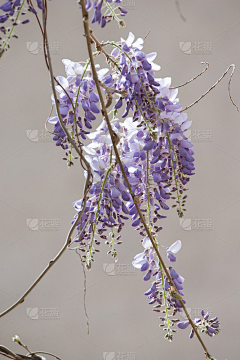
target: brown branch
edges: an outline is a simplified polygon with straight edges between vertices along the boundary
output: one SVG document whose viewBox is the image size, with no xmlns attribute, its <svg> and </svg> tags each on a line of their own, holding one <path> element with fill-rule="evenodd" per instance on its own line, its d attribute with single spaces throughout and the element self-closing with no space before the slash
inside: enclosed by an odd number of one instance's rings
<svg viewBox="0 0 240 360">
<path fill-rule="evenodd" d="M 154 249 L 170 283 L 174 285 L 171 278 L 167 268 L 160 254 L 159 250 L 147 225 L 144 217 L 138 205 L 138 199 L 135 195 L 132 189 L 127 177 L 122 163 L 118 151 L 115 139 L 115 134 L 112 128 L 110 120 L 107 111 L 104 100 L 101 90 L 95 66 L 94 61 L 91 44 L 91 32 L 89 26 L 89 17 L 86 8 L 85 4 L 85 0 L 79 0 L 79 4 L 81 5 L 83 21 L 83 23 L 87 45 L 90 60 L 92 69 L 93 78 L 95 82 L 100 100 L 102 109 L 102 113 L 105 118 L 109 131 L 111 137 L 114 150 L 117 161 L 120 167 L 121 171 L 130 193 L 140 218 Z M 180 300 L 183 309 L 191 325 L 207 356 L 210 356 L 207 349 L 200 336 L 195 325 L 190 317 L 184 304 L 182 300 Z"/>
<path fill-rule="evenodd" d="M 199 64 L 205 64 L 207 65 L 205 69 L 200 73 L 196 76 L 191 79 L 183 84 L 179 85 L 180 86 L 169 87 L 170 90 L 182 87 L 188 84 L 196 79 L 204 73 L 209 67 L 209 63 L 207 62 L 202 62 Z"/>
<path fill-rule="evenodd" d="M 102 47 L 106 45 L 104 43 L 100 43 L 98 39 L 96 37 L 91 29 L 89 29 L 90 43 L 91 41 L 91 39 L 95 42 L 97 51 L 104 54 L 107 60 L 108 65 L 109 64 L 112 63 L 116 68 L 119 72 L 121 70 L 117 64 L 112 58 Z M 80 1 L 79 2 L 80 4 Z"/>
<path fill-rule="evenodd" d="M 84 279 L 84 293 L 83 300 L 85 316 L 87 321 L 87 325 L 88 335 L 89 333 L 89 319 L 86 307 L 86 292 L 87 288 L 86 284 L 87 286 L 86 280 L 87 280 L 86 276 L 86 272 L 84 264 L 82 260 L 82 258 L 81 254 L 77 252 L 78 249 L 76 249 L 76 253 L 78 254 L 80 259 L 83 271 Z"/>
<path fill-rule="evenodd" d="M 18 360 L 22 360 L 22 358 L 17 354 L 16 354 L 6 347 L 2 345 L 0 345 L 0 354 L 9 358 Z"/>
<path fill-rule="evenodd" d="M 2 345 L 0 345 L 0 355 L 2 355 L 11 359 L 20 360 L 42 360 L 42 358 L 36 355 L 34 354 L 36 353 L 28 353 L 28 355 L 24 355 L 15 353 L 6 347 Z M 62 360 L 60 359 L 58 358 L 58 360 Z"/>
<path fill-rule="evenodd" d="M 239 108 L 238 107 L 233 100 L 231 94 L 230 90 L 230 86 L 233 75 L 234 72 L 236 67 L 235 64 L 231 64 L 223 74 L 217 81 L 217 82 L 213 85 L 198 99 L 188 106 L 184 108 L 181 112 L 185 111 L 190 108 L 194 105 L 196 104 L 203 98 L 213 89 L 217 86 L 220 81 L 224 78 L 230 69 L 231 67 L 232 69 L 232 70 L 229 81 L 228 82 L 228 91 L 230 99 L 232 103 L 237 109 L 238 113 L 239 112 Z"/>
<path fill-rule="evenodd" d="M 35 352 L 30 353 L 27 355 L 32 355 L 39 354 L 48 355 L 53 357 L 57 359 L 57 360 L 61 360 L 62 359 L 57 356 L 51 353 L 42 351 L 37 351 Z"/>
<path fill-rule="evenodd" d="M 127 91 L 125 90 L 120 90 L 109 87 L 103 83 L 104 82 L 99 81 L 100 86 L 104 88 L 105 89 L 107 93 L 117 93 L 123 96 L 124 97 L 128 96 L 127 95 Z"/>
<path fill-rule="evenodd" d="M 65 251 L 67 249 L 68 245 L 71 241 L 71 238 L 75 228 L 77 225 L 85 209 L 85 206 L 83 206 L 82 210 L 79 212 L 77 217 L 75 221 L 71 227 L 68 234 L 64 245 L 56 256 L 51 260 L 49 262 L 45 269 L 43 271 L 28 289 L 14 304 L 0 314 L 0 318 L 2 317 L 11 311 L 20 304 L 24 302 L 25 299 L 41 280 L 44 276 L 57 261 Z"/>
<path fill-rule="evenodd" d="M 58 260 L 65 251 L 71 242 L 72 235 L 85 209 L 86 205 L 86 200 L 87 194 L 91 185 L 91 170 L 90 166 L 87 161 L 83 156 L 80 151 L 75 144 L 63 122 L 60 112 L 59 106 L 59 102 L 56 95 L 53 73 L 50 54 L 49 50 L 47 34 L 46 29 L 46 0 L 43 13 L 44 33 L 44 46 L 46 47 L 48 60 L 51 83 L 56 105 L 57 112 L 59 119 L 61 125 L 69 141 L 73 146 L 77 152 L 82 158 L 88 169 L 88 173 L 84 188 L 84 194 L 82 202 L 82 209 L 78 213 L 77 217 L 75 221 L 72 225 L 69 231 L 65 242 L 63 246 L 56 256 L 50 261 L 46 267 L 33 283 L 27 290 L 15 303 L 0 314 L 0 318 L 7 314 L 20 304 L 24 302 L 25 299 L 41 280 L 44 276 L 50 269 Z"/>
</svg>

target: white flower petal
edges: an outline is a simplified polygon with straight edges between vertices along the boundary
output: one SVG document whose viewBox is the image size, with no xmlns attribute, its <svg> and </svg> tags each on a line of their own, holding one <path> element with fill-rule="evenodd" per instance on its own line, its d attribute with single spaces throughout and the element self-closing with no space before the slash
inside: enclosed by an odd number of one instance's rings
<svg viewBox="0 0 240 360">
<path fill-rule="evenodd" d="M 184 123 L 183 123 L 181 127 L 182 130 L 186 130 L 187 129 L 192 125 L 192 121 L 188 121 Z"/>
<path fill-rule="evenodd" d="M 129 48 L 132 44 L 135 38 L 134 34 L 131 32 L 129 32 L 128 39 L 127 37 L 126 43 Z"/>
<path fill-rule="evenodd" d="M 105 169 L 107 165 L 105 161 L 101 159 L 98 160 L 99 164 L 99 168 L 101 169 Z"/>
<path fill-rule="evenodd" d="M 96 153 L 97 152 L 88 146 L 83 146 L 83 148 L 87 153 L 91 155 L 95 155 Z"/>
<path fill-rule="evenodd" d="M 181 240 L 178 240 L 170 246 L 168 250 L 169 251 L 173 253 L 174 254 L 175 254 L 181 249 L 182 245 L 182 244 Z"/>
<path fill-rule="evenodd" d="M 145 42 L 144 41 L 142 38 L 138 38 L 132 45 L 134 47 L 138 48 L 140 50 L 144 47 L 141 45 Z"/>
<path fill-rule="evenodd" d="M 142 243 L 142 244 L 145 249 L 149 249 L 152 245 L 151 241 L 150 241 L 149 237 L 145 237 Z"/>
<path fill-rule="evenodd" d="M 159 71 L 161 68 L 161 66 L 155 63 L 151 62 L 153 72 L 154 71 Z"/>
<path fill-rule="evenodd" d="M 188 117 L 186 113 L 181 113 L 174 121 L 174 123 L 178 124 L 182 124 L 184 122 L 188 119 Z"/>
<path fill-rule="evenodd" d="M 76 75 L 73 69 L 73 68 L 72 64 L 70 64 L 65 67 L 65 71 L 68 77 L 74 76 L 75 78 Z"/>
<path fill-rule="evenodd" d="M 157 54 L 157 52 L 153 52 L 151 53 L 150 53 L 146 55 L 146 59 L 150 62 L 151 62 L 156 58 Z"/>
<path fill-rule="evenodd" d="M 65 88 L 66 88 L 70 85 L 69 84 L 66 78 L 62 76 L 57 76 L 57 79 L 60 84 Z"/>
<path fill-rule="evenodd" d="M 68 59 L 62 59 L 62 63 L 66 66 L 72 63 L 72 61 Z"/>
<path fill-rule="evenodd" d="M 93 173 L 93 178 L 95 182 L 101 182 L 101 178 L 100 175 L 94 172 Z"/>
<path fill-rule="evenodd" d="M 121 160 L 123 164 L 127 167 L 129 167 L 133 162 L 132 156 L 127 156 L 122 159 Z"/>
<path fill-rule="evenodd" d="M 132 263 L 133 266 L 138 269 L 141 269 L 142 265 L 147 261 L 145 260 L 140 260 L 142 261 L 134 260 Z"/>
<path fill-rule="evenodd" d="M 170 95 L 169 99 L 172 103 L 174 101 L 178 93 L 178 89 L 177 88 L 172 90 L 171 91 L 171 95 Z"/>
<path fill-rule="evenodd" d="M 169 87 L 171 84 L 171 77 L 167 77 L 165 78 L 156 78 L 155 80 L 160 83 L 160 88 L 167 87 Z"/>
<path fill-rule="evenodd" d="M 109 70 L 110 69 L 105 68 L 103 69 L 101 69 L 97 71 L 98 75 L 100 78 L 104 76 Z"/>
<path fill-rule="evenodd" d="M 58 121 L 58 116 L 56 116 L 48 118 L 48 122 L 51 124 L 56 124 Z"/>
<path fill-rule="evenodd" d="M 84 70 L 82 65 L 78 63 L 74 63 L 74 68 L 73 66 L 74 72 L 78 75 L 82 75 L 83 74 L 83 70 Z"/>
<path fill-rule="evenodd" d="M 137 254 L 134 258 L 134 260 L 138 260 L 141 259 L 141 261 L 144 257 L 145 256 L 144 252 L 142 253 Z"/>
</svg>

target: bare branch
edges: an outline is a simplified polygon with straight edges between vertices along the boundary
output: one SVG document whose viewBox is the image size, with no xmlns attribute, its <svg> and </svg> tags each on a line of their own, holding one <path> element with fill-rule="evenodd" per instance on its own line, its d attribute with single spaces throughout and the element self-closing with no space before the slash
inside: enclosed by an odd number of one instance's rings
<svg viewBox="0 0 240 360">
<path fill-rule="evenodd" d="M 196 79 L 204 73 L 209 67 L 209 63 L 207 62 L 202 62 L 199 64 L 205 64 L 207 65 L 205 69 L 200 73 L 198 75 L 194 77 L 190 80 L 181 85 L 172 87 L 169 87 L 170 90 L 182 87 L 188 84 Z"/>
<path fill-rule="evenodd" d="M 77 251 L 79 249 L 76 249 L 76 253 L 78 254 L 80 259 L 83 271 L 84 277 L 84 306 L 85 318 L 86 316 L 87 323 L 88 335 L 89 333 L 89 319 L 86 307 L 86 290 L 87 288 L 86 279 L 87 281 L 86 276 L 86 272 L 84 264 L 82 260 L 81 254 Z"/>
<path fill-rule="evenodd" d="M 190 108 L 194 105 L 196 104 L 203 98 L 213 89 L 217 86 L 220 81 L 224 78 L 230 69 L 231 67 L 232 69 L 232 70 L 229 81 L 228 82 L 228 91 L 230 99 L 232 103 L 237 109 L 238 113 L 239 112 L 239 108 L 238 107 L 233 100 L 231 94 L 230 90 L 230 86 L 233 75 L 234 72 L 236 67 L 235 64 L 231 64 L 224 73 L 217 81 L 214 85 L 209 88 L 201 97 L 188 106 L 184 108 L 184 109 L 180 111 L 183 112 Z"/>
<path fill-rule="evenodd" d="M 61 360 L 62 359 L 57 356 L 51 353 L 42 351 L 37 351 L 35 352 L 29 353 L 29 355 L 33 355 L 38 354 L 48 355 L 53 357 L 57 359 L 57 360 Z"/>
</svg>

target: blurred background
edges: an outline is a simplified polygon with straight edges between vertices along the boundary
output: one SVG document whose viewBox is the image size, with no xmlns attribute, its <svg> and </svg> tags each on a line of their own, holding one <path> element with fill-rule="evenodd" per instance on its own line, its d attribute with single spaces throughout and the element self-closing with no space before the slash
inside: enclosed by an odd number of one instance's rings
<svg viewBox="0 0 240 360">
<path fill-rule="evenodd" d="M 1 133 L 0 154 L 1 178 L 0 307 L 1 312 L 17 300 L 61 248 L 75 213 L 71 203 L 81 197 L 84 181 L 83 172 L 77 162 L 69 170 L 62 159 L 63 153 L 52 141 L 43 127 L 51 109 L 51 91 L 49 77 L 44 61 L 41 35 L 34 16 L 30 16 L 30 23 L 16 28 L 20 40 L 12 39 L 10 51 L 3 56 L 0 63 L 1 92 L 0 101 Z M 21 354 L 20 347 L 12 342 L 11 337 L 17 334 L 31 351 L 41 350 L 54 353 L 63 359 L 80 360 L 88 358 L 110 360 L 117 359 L 138 360 L 153 359 L 203 359 L 204 355 L 200 344 L 196 338 L 188 340 L 190 329 L 177 331 L 172 344 L 165 340 L 157 313 L 153 312 L 144 293 L 150 286 L 142 281 L 142 274 L 131 267 L 132 258 L 142 250 L 139 234 L 128 224 L 123 231 L 123 244 L 118 247 L 118 263 L 114 264 L 112 258 L 106 254 L 108 247 L 103 244 L 91 271 L 87 273 L 87 290 L 86 303 L 91 332 L 88 336 L 83 303 L 83 272 L 79 256 L 73 251 L 67 251 L 21 305 L 0 320 L 0 343 Z M 175 210 L 167 212 L 168 218 L 162 221 L 163 228 L 159 237 L 160 243 L 168 247 L 179 238 L 183 243 L 175 268 L 185 278 L 184 291 L 187 307 L 193 318 L 200 316 L 201 309 L 209 311 L 211 316 L 219 316 L 222 331 L 212 339 L 203 333 L 203 338 L 211 354 L 218 359 L 239 359 L 240 343 L 239 312 L 240 293 L 239 264 L 240 249 L 239 238 L 239 205 L 240 199 L 239 180 L 240 144 L 239 140 L 240 116 L 228 97 L 228 74 L 209 95 L 188 111 L 189 119 L 193 121 L 190 136 L 195 148 L 196 172 L 189 184 L 187 212 L 180 223 Z M 231 85 L 232 99 L 240 106 L 239 88 L 240 76 L 239 18 L 240 2 L 236 0 L 170 1 L 124 0 L 123 5 L 129 12 L 125 20 L 128 26 L 120 30 L 115 21 L 102 30 L 97 25 L 91 26 L 100 40 L 125 40 L 131 30 L 137 38 L 147 36 L 144 45 L 145 54 L 157 50 L 156 63 L 162 66 L 156 77 L 172 77 L 172 86 L 178 86 L 198 74 L 205 67 L 199 63 L 206 60 L 210 65 L 209 70 L 198 79 L 179 90 L 180 103 L 185 107 L 198 98 L 219 79 L 232 62 L 237 66 Z M 66 74 L 61 60 L 65 58 L 75 61 L 83 61 L 88 58 L 82 25 L 81 14 L 76 1 L 56 0 L 48 3 L 48 34 L 55 76 Z M 99 63 L 104 64 L 104 59 L 99 57 Z"/>
</svg>

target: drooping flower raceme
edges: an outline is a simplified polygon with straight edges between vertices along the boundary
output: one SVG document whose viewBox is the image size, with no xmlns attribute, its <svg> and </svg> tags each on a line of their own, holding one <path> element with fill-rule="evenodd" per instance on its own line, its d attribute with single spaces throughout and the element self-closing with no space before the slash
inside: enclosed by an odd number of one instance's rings
<svg viewBox="0 0 240 360">
<path fill-rule="evenodd" d="M 196 318 L 194 319 L 194 323 L 197 329 L 203 333 L 205 333 L 211 337 L 218 334 L 220 330 L 219 328 L 220 324 L 218 320 L 218 317 L 216 317 L 209 319 L 209 314 L 207 311 L 206 315 L 203 309 L 201 312 L 202 318 Z M 185 329 L 189 326 L 190 322 L 188 321 L 182 321 L 184 322 L 180 322 L 176 325 L 181 329 Z M 194 333 L 194 332 L 191 328 L 191 330 L 189 337 L 193 339 Z"/>
<path fill-rule="evenodd" d="M 186 131 L 192 124 L 178 103 L 177 89 L 170 89 L 171 78 L 155 78 L 155 72 L 161 67 L 154 63 L 156 53 L 145 54 L 142 50 L 144 41 L 140 38 L 136 40 L 131 32 L 126 40 L 122 39 L 119 43 L 109 42 L 105 45 L 113 47 L 108 61 L 113 71 L 109 72 L 108 68 L 102 69 L 96 64 L 100 87 L 109 96 L 113 107 L 111 111 L 111 125 L 117 140 L 117 146 L 121 162 L 140 210 L 148 226 L 157 247 L 159 246 L 159 233 L 162 229 L 162 221 L 170 207 L 177 208 L 178 217 L 183 217 L 186 200 L 186 186 L 194 172 L 193 145 L 186 136 Z M 60 112 L 66 127 L 76 145 L 81 148 L 91 168 L 92 181 L 83 215 L 77 225 L 74 241 L 82 252 L 82 258 L 87 268 L 91 268 L 95 252 L 99 251 L 98 246 L 102 239 L 109 247 L 108 253 L 117 261 L 117 245 L 121 243 L 121 230 L 128 219 L 142 237 L 143 251 L 135 256 L 133 266 L 144 273 L 143 280 L 151 282 L 150 289 L 145 292 L 154 311 L 160 314 L 161 325 L 166 332 L 165 338 L 172 342 L 173 334 L 177 330 L 172 327 L 177 322 L 179 328 L 186 326 L 173 316 L 182 311 L 185 301 L 183 291 L 184 278 L 171 266 L 168 267 L 169 277 L 165 273 L 143 224 L 115 156 L 108 127 L 104 117 L 100 125 L 92 132 L 93 123 L 101 114 L 100 104 L 89 60 L 84 63 L 75 62 L 64 59 L 66 77 L 61 76 L 57 77 L 58 83 L 57 87 Z M 54 138 L 56 145 L 63 148 L 69 167 L 73 164 L 72 146 L 68 142 L 57 115 L 49 118 L 48 122 L 54 125 Z M 176 255 L 183 245 L 179 240 L 166 249 L 167 259 L 172 263 L 176 262 Z M 94 5 L 93 22 L 100 22 L 102 18 L 99 13 L 104 2 L 96 1 Z M 73 202 L 76 213 L 74 221 L 82 207 L 82 199 Z M 52 96 L 53 106 L 56 105 Z M 199 323 L 199 327 L 204 325 Z"/>
<path fill-rule="evenodd" d="M 22 24 L 27 24 L 29 21 L 29 19 L 20 20 L 20 16 L 25 16 L 28 11 L 36 15 L 37 12 L 32 3 L 28 0 L 9 0 L 1 4 L 0 9 L 3 13 L 0 16 L 0 24 L 5 24 L 0 26 L 0 30 L 3 34 L 4 38 L 1 37 L 0 46 L 0 58 L 3 52 L 8 50 L 10 46 L 9 42 L 12 37 L 17 38 L 18 37 L 14 30 L 17 25 Z M 43 10 L 42 0 L 36 0 L 35 4 L 36 4 L 39 9 Z M 10 22 L 10 26 L 6 26 L 7 22 Z"/>
</svg>

